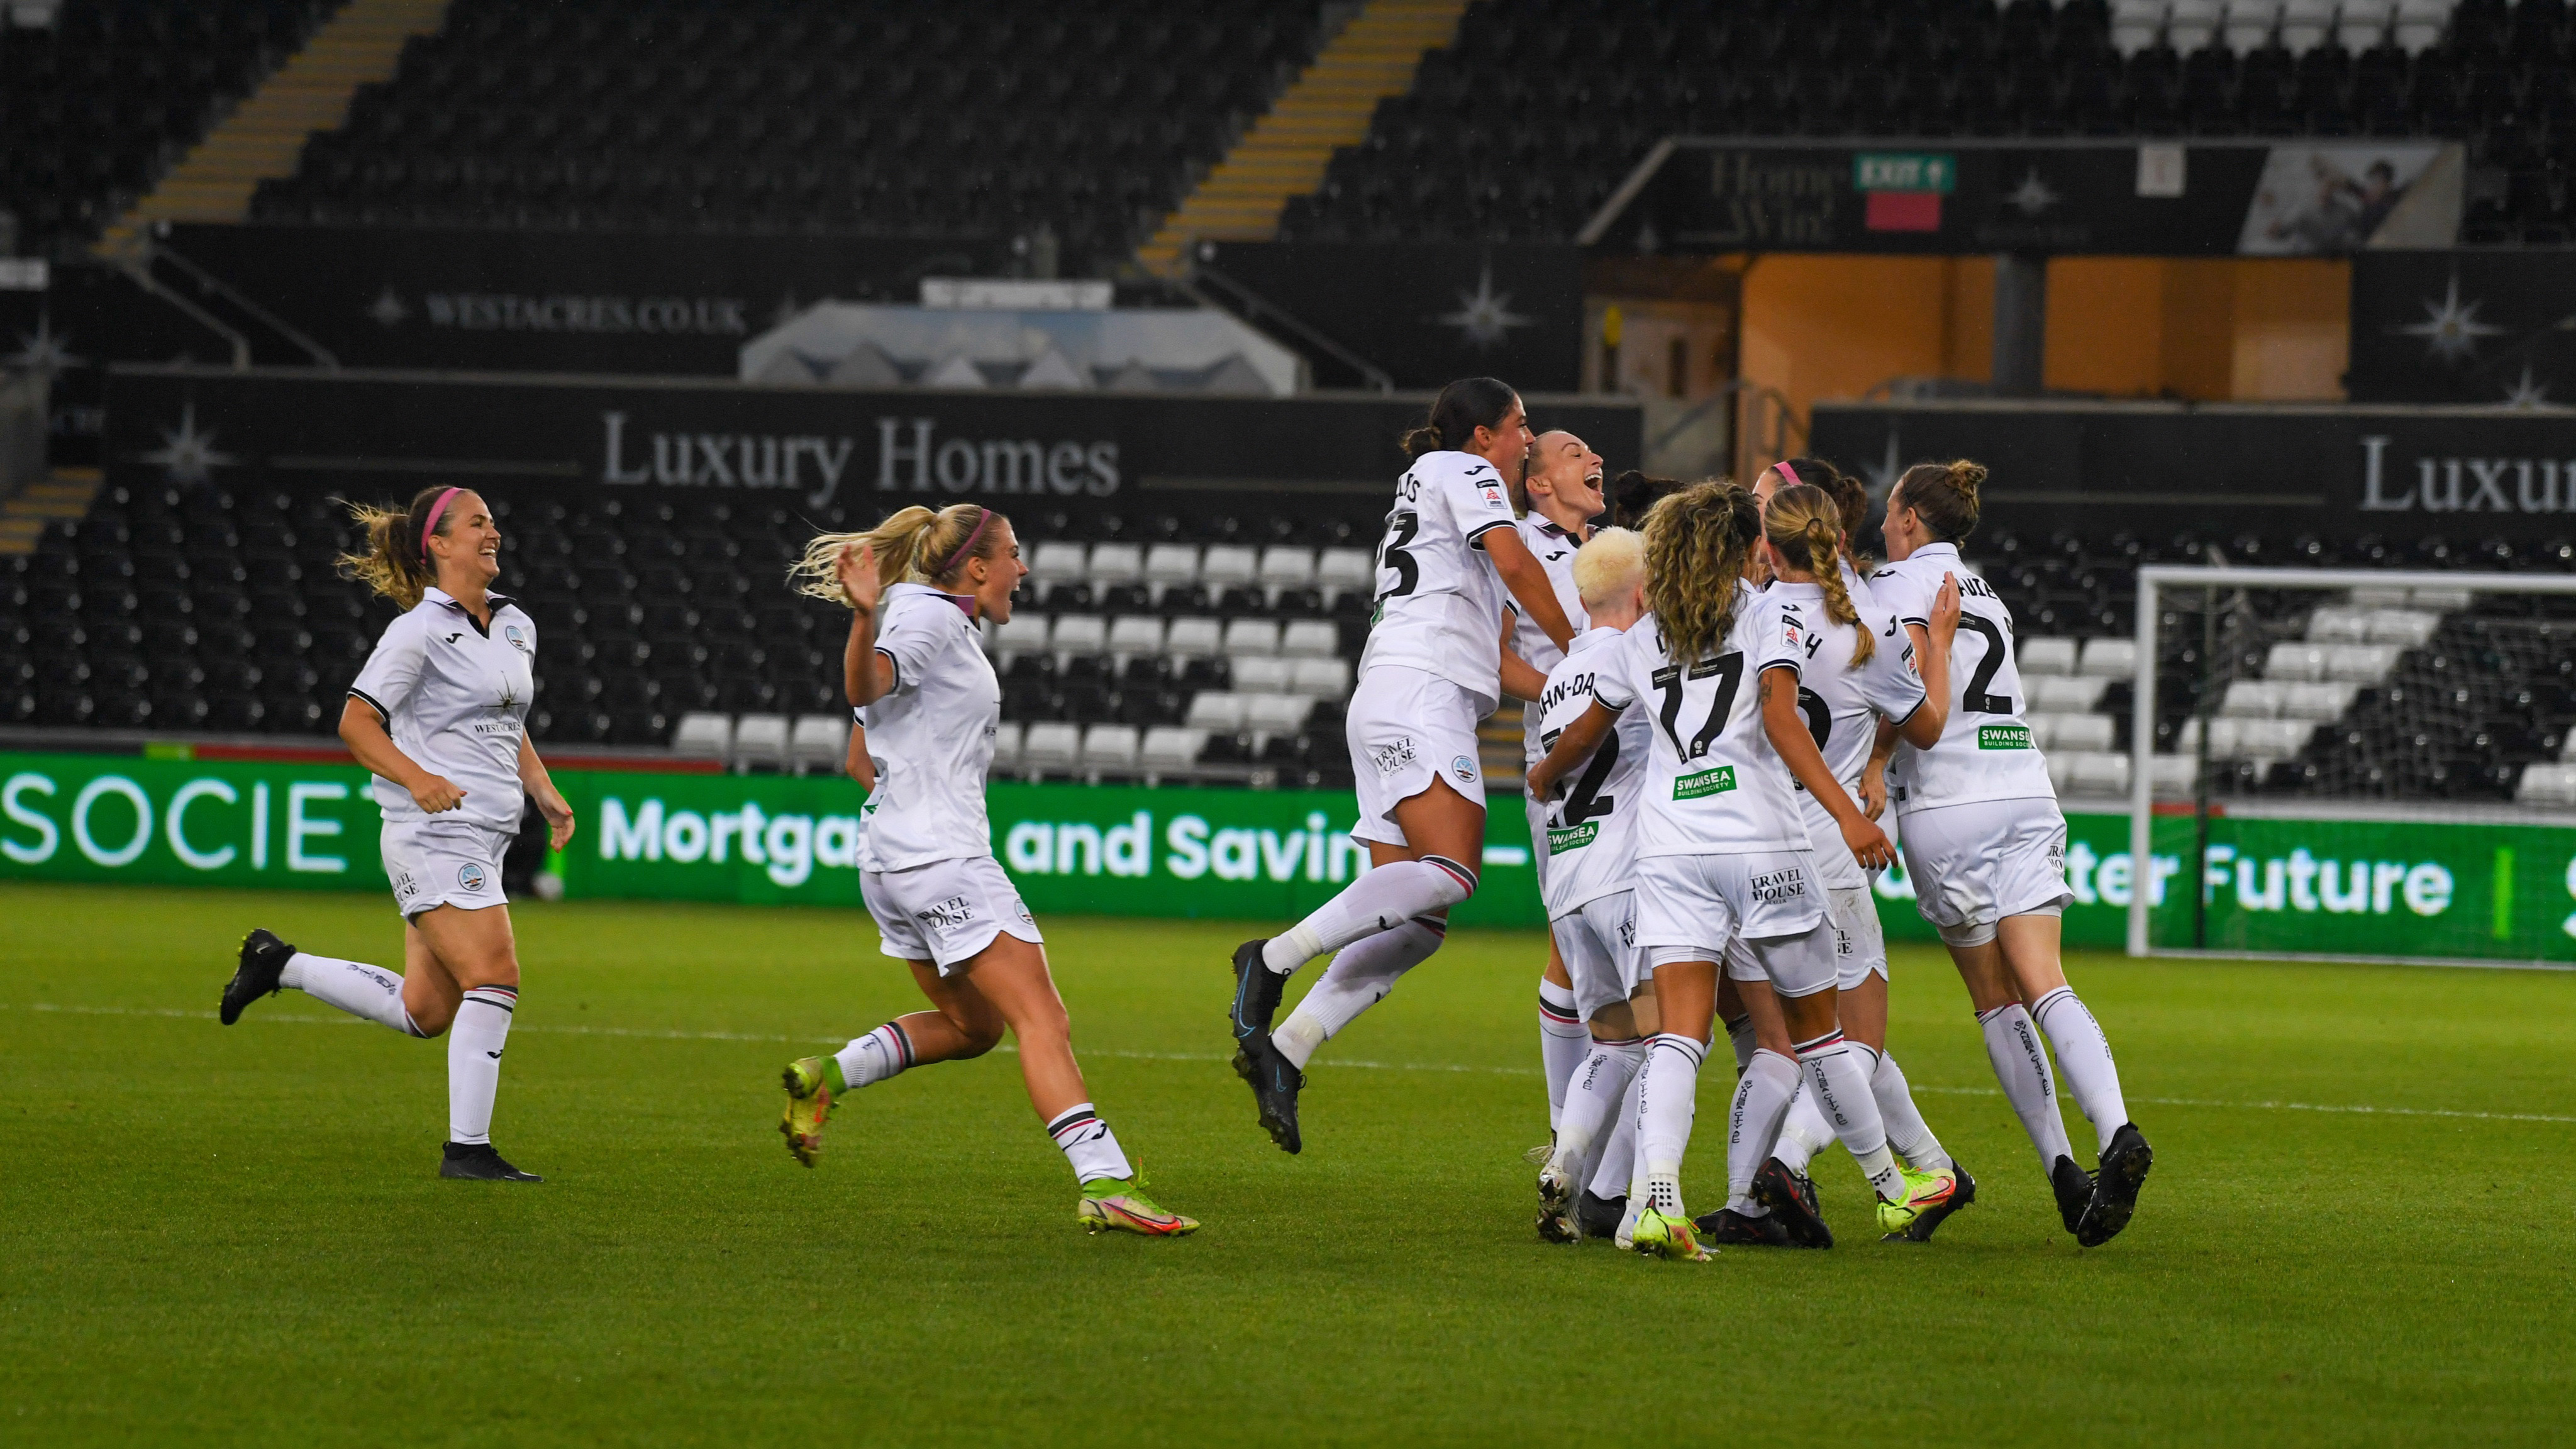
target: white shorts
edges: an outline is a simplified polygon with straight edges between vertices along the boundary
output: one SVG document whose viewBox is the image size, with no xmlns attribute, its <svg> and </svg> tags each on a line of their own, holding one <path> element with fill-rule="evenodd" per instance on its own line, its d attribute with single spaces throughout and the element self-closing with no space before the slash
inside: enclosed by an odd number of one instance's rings
<svg viewBox="0 0 2576 1449">
<path fill-rule="evenodd" d="M 1485 799 L 1476 729 L 1484 712 L 1478 701 L 1453 682 L 1417 669 L 1381 664 L 1360 677 L 1346 717 L 1346 737 L 1352 758 L 1359 809 L 1352 836 L 1364 842 L 1409 845 L 1391 814 L 1396 806 L 1444 780 L 1464 799 L 1482 809 Z"/>
<path fill-rule="evenodd" d="M 1704 856 L 1652 856 L 1639 859 L 1638 941 L 1651 966 L 1688 960 L 1722 962 L 1740 979 L 1767 979 L 1782 996 L 1802 997 L 1834 985 L 1836 978 L 1834 947 L 1821 888 L 1814 883 L 1811 850 Z M 1746 964 L 1759 968 L 1759 978 L 1744 974 Z"/>
<path fill-rule="evenodd" d="M 1019 893 L 994 858 L 981 856 L 938 861 L 894 872 L 867 871 L 861 875 L 862 897 L 882 936 L 881 953 L 901 960 L 933 962 L 942 976 L 952 975 L 1004 933 L 1036 945 L 1044 941 Z"/>
<path fill-rule="evenodd" d="M 1902 816 L 1900 846 L 1921 914 L 1949 945 L 1969 947 L 1993 941 L 1997 922 L 2013 915 L 2058 915 L 2072 898 L 2065 876 L 2066 823 L 2054 800 L 2034 797 L 1934 807 Z"/>
<path fill-rule="evenodd" d="M 407 922 L 443 904 L 470 910 L 507 904 L 502 882 L 501 860 L 516 834 L 462 821 L 434 818 L 383 822 L 379 851 L 400 912 Z"/>
<path fill-rule="evenodd" d="M 1552 932 L 1572 984 L 1579 1015 L 1587 1021 L 1603 1008 L 1629 1000 L 1648 978 L 1643 953 L 1636 944 L 1635 892 L 1631 889 L 1599 897 L 1550 922 Z"/>
<path fill-rule="evenodd" d="M 1545 897 L 1547 871 L 1551 856 L 1548 839 L 1545 807 L 1533 797 L 1525 797 L 1525 814 L 1530 834 L 1531 859 L 1542 901 Z"/>
<path fill-rule="evenodd" d="M 1835 935 L 1838 990 L 1855 991 L 1873 972 L 1886 981 L 1888 970 L 1882 923 L 1877 912 L 1872 889 L 1865 885 L 1856 888 L 1828 887 L 1829 919 Z"/>
</svg>

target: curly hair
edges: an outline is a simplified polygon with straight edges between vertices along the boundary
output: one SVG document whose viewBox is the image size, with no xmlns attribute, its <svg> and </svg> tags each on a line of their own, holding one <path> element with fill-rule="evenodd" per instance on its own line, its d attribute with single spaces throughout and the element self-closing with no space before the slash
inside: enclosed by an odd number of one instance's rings
<svg viewBox="0 0 2576 1449">
<path fill-rule="evenodd" d="M 1644 523 L 1648 571 L 1647 601 L 1661 631 L 1667 654 L 1675 662 L 1692 663 L 1716 653 L 1732 630 L 1741 593 L 1741 580 L 1750 549 L 1761 528 L 1759 510 L 1749 492 L 1724 480 L 1711 480 L 1680 489 L 1655 504 Z"/>
</svg>

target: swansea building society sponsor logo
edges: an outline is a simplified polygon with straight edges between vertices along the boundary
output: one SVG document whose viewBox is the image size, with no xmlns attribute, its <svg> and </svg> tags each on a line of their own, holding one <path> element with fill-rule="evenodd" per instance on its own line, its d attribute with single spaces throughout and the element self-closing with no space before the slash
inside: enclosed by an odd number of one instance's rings
<svg viewBox="0 0 2576 1449">
<path fill-rule="evenodd" d="M 1678 777 L 1675 782 L 1673 797 L 1677 802 L 1725 793 L 1737 789 L 1734 767 L 1729 765 Z"/>
<path fill-rule="evenodd" d="M 1572 827 L 1550 827 L 1547 832 L 1550 854 L 1560 854 L 1584 847 L 1596 840 L 1599 828 L 1597 822 L 1587 821 Z"/>
<path fill-rule="evenodd" d="M 2031 731 L 2026 725 L 1983 725 L 1978 729 L 1978 747 L 1982 750 L 2026 750 L 2035 748 Z"/>
<path fill-rule="evenodd" d="M 943 437 L 935 418 L 880 416 L 871 436 L 719 432 L 630 426 L 625 411 L 604 411 L 602 481 L 610 484 L 801 490 L 812 507 L 827 506 L 844 484 L 872 476 L 861 450 L 873 441 L 873 485 L 876 491 L 958 495 L 1109 497 L 1121 488 L 1119 445 L 1115 440 Z"/>
<path fill-rule="evenodd" d="M 916 919 L 930 929 L 944 931 L 957 929 L 974 922 L 977 912 L 972 902 L 961 894 L 938 902 L 915 913 Z"/>
<path fill-rule="evenodd" d="M 1382 776 L 1391 776 L 1415 762 L 1418 758 L 1413 739 L 1408 736 L 1382 744 L 1370 746 L 1369 752 L 1372 763 Z"/>
</svg>

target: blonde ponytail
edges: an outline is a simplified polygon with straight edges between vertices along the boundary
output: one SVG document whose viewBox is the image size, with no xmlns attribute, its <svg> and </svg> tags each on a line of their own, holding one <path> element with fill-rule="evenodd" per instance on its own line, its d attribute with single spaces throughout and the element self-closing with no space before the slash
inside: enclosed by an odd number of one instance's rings
<svg viewBox="0 0 2576 1449">
<path fill-rule="evenodd" d="M 937 511 L 918 505 L 900 509 L 869 531 L 821 534 L 812 539 L 787 576 L 794 592 L 848 606 L 852 603 L 838 580 L 838 558 L 845 547 L 863 544 L 872 548 L 880 587 L 905 582 L 941 586 L 953 581 L 970 558 L 992 556 L 999 548 L 1003 515 L 975 504 L 956 504 Z"/>
<path fill-rule="evenodd" d="M 1856 629 L 1851 664 L 1854 668 L 1871 660 L 1875 647 L 1872 631 L 1862 626 L 1841 574 L 1840 541 L 1843 523 L 1832 494 L 1815 484 L 1801 484 L 1775 492 L 1764 514 L 1764 535 L 1789 566 L 1812 575 L 1824 595 L 1826 616 L 1831 622 Z"/>
<path fill-rule="evenodd" d="M 426 535 L 445 532 L 455 510 L 438 506 L 455 490 L 443 485 L 422 489 L 407 508 L 335 500 L 348 510 L 354 523 L 364 532 L 364 551 L 338 555 L 334 564 L 343 577 L 359 581 L 406 613 L 420 603 L 426 589 L 436 582 L 434 570 L 427 558 Z"/>
</svg>

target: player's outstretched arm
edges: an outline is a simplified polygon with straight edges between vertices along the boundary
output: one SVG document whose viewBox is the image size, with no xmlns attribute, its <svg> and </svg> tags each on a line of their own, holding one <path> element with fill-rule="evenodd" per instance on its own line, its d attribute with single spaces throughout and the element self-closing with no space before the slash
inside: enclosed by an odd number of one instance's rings
<svg viewBox="0 0 2576 1449">
<path fill-rule="evenodd" d="M 870 546 L 863 544 L 844 546 L 836 562 L 836 577 L 854 614 L 849 635 L 845 643 L 844 670 L 846 699 L 852 706 L 865 706 L 884 696 L 891 684 L 891 674 L 879 664 L 875 644 L 876 616 L 881 587 Z"/>
<path fill-rule="evenodd" d="M 1835 818 L 1855 859 L 1866 869 L 1884 868 L 1892 858 L 1892 849 L 1883 831 L 1865 816 L 1825 762 L 1799 706 L 1797 671 L 1783 666 L 1764 670 L 1761 677 L 1761 703 L 1764 728 L 1772 744 L 1793 775 Z"/>
<path fill-rule="evenodd" d="M 1526 777 L 1526 784 L 1532 798 L 1544 800 L 1551 795 L 1555 783 L 1567 773 L 1588 760 L 1615 724 L 1618 714 L 1596 701 L 1560 734 L 1546 756 Z"/>
<path fill-rule="evenodd" d="M 1500 681 L 1503 694 L 1527 702 L 1536 702 L 1544 692 L 1547 676 L 1518 655 L 1510 645 L 1516 629 L 1516 616 L 1507 610 L 1504 618 L 1500 646 Z"/>
<path fill-rule="evenodd" d="M 1485 548 L 1514 599 L 1522 615 L 1538 625 L 1560 650 L 1569 650 L 1573 636 L 1571 626 L 1543 568 L 1514 528 L 1493 528 L 1479 537 L 1479 545 Z"/>
</svg>

